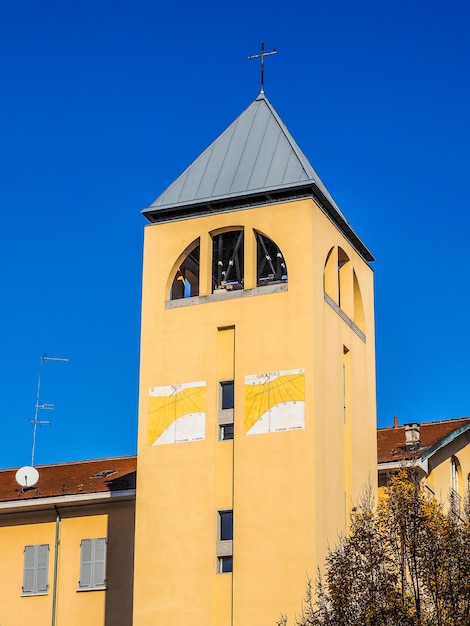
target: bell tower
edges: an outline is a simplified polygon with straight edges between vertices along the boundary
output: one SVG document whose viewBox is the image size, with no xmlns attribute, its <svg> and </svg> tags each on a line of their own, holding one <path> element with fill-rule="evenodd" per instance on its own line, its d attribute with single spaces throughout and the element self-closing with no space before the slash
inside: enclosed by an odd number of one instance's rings
<svg viewBox="0 0 470 626">
<path fill-rule="evenodd" d="M 273 626 L 282 611 L 292 616 L 299 608 L 308 572 L 313 577 L 327 550 L 347 524 L 349 512 L 365 485 L 376 477 L 375 368 L 372 254 L 357 236 L 263 92 L 147 209 L 144 247 L 135 560 L 134 626 L 247 626 Z"/>
</svg>

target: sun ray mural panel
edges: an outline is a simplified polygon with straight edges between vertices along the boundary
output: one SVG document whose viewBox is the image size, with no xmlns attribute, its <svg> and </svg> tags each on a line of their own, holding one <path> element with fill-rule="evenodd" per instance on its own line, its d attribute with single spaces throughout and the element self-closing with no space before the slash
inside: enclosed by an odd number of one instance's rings
<svg viewBox="0 0 470 626">
<path fill-rule="evenodd" d="M 257 374 L 245 376 L 245 434 L 250 435 L 299 429 L 303 429 L 305 425 L 305 382 L 303 369 L 295 369 Z"/>
<path fill-rule="evenodd" d="M 152 446 L 201 440 L 205 440 L 205 433 L 206 381 L 193 382 L 171 385 L 150 387 L 149 395 L 148 443 Z"/>
</svg>

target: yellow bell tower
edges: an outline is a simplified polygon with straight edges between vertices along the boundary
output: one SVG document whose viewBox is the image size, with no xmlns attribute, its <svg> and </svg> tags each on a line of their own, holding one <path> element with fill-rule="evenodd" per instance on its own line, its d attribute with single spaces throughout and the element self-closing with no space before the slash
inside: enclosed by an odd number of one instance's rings
<svg viewBox="0 0 470 626">
<path fill-rule="evenodd" d="M 263 92 L 144 213 L 150 224 L 146 226 L 144 251 L 135 563 L 134 626 L 273 626 L 282 611 L 292 616 L 299 607 L 308 572 L 313 577 L 328 547 L 346 527 L 350 509 L 369 480 L 374 485 L 376 466 L 374 318 L 372 256 L 353 230 Z"/>
</svg>

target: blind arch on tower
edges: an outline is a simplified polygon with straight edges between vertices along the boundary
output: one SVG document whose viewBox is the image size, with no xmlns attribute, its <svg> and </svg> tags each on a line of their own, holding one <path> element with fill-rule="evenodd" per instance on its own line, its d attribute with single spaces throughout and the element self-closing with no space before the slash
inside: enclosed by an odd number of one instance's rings
<svg viewBox="0 0 470 626">
<path fill-rule="evenodd" d="M 359 280 L 350 258 L 343 248 L 339 246 L 334 246 L 329 249 L 325 262 L 323 277 L 323 286 L 324 292 L 361 331 L 365 333 L 365 312 Z"/>
<path fill-rule="evenodd" d="M 362 297 L 359 282 L 355 270 L 353 270 L 353 286 L 354 308 L 354 317 L 353 322 L 357 325 L 359 329 L 365 332 L 365 315 L 363 301 Z"/>
</svg>

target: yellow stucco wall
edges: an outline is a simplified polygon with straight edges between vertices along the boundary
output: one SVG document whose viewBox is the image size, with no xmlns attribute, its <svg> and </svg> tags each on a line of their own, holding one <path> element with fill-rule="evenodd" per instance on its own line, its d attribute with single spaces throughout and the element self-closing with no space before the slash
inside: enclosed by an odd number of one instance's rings
<svg viewBox="0 0 470 626">
<path fill-rule="evenodd" d="M 452 456 L 457 460 L 458 474 L 458 487 L 457 491 L 462 505 L 469 486 L 468 481 L 470 473 L 470 454 L 469 437 L 468 433 L 464 433 L 437 452 L 430 460 L 429 467 L 429 476 L 427 479 L 427 483 L 434 493 L 437 499 L 447 506 L 449 503 L 449 497 L 451 486 L 451 469 L 450 467 Z"/>
<path fill-rule="evenodd" d="M 428 461 L 424 459 L 419 459 L 415 462 L 420 469 L 421 485 L 429 488 L 429 493 L 433 495 L 438 501 L 444 505 L 445 510 L 449 510 L 452 484 L 451 475 L 451 461 L 455 458 L 458 477 L 457 482 L 457 491 L 458 497 L 453 506 L 460 506 L 460 511 L 463 512 L 464 501 L 469 489 L 470 483 L 470 434 L 465 432 L 452 439 L 431 455 Z M 378 490 L 378 499 L 386 496 L 387 475 L 394 470 L 390 468 L 387 472 L 379 467 L 379 481 L 381 485 Z"/>
<path fill-rule="evenodd" d="M 57 575 L 55 624 L 71 626 L 132 626 L 133 539 L 134 535 L 134 502 L 105 507 L 100 506 L 64 508 L 57 504 L 62 517 L 59 526 L 59 553 Z M 43 625 L 52 624 L 56 522 L 56 513 L 52 510 L 39 513 L 29 511 L 18 514 L 1 515 L 0 524 L 0 621 L 1 626 L 22 626 L 26 624 Z M 80 563 L 80 546 L 82 539 L 107 537 L 107 590 L 79 591 Z M 48 563 L 48 589 L 46 595 L 28 596 L 22 595 L 24 556 L 25 545 L 48 544 L 50 549 Z"/>
<path fill-rule="evenodd" d="M 136 559 L 134 593 L 134 626 L 176 625 L 219 626 L 273 625 L 282 611 L 291 615 L 298 610 L 308 571 L 312 577 L 326 554 L 328 540 L 335 542 L 338 531 L 344 530 L 349 511 L 368 479 L 375 485 L 376 469 L 375 419 L 375 368 L 372 270 L 313 201 L 309 199 L 145 227 L 136 521 Z M 166 307 L 175 264 L 183 252 L 197 237 L 201 243 L 200 296 L 210 294 L 211 231 L 234 227 L 245 228 L 245 290 L 256 286 L 254 229 L 268 235 L 279 247 L 288 263 L 288 290 L 223 294 L 204 303 Z M 268 372 L 302 370 L 305 384 L 305 428 L 252 435 L 245 434 L 245 377 Z M 151 447 L 148 436 L 149 388 L 205 381 L 205 439 Z M 346 253 L 357 277 L 363 299 L 365 340 L 324 297 L 323 272 L 329 249 L 340 246 Z M 235 434 L 233 441 L 218 441 L 217 413 L 221 365 L 220 334 L 222 328 L 234 328 Z M 217 510 L 234 509 L 233 574 L 216 574 Z"/>
</svg>

